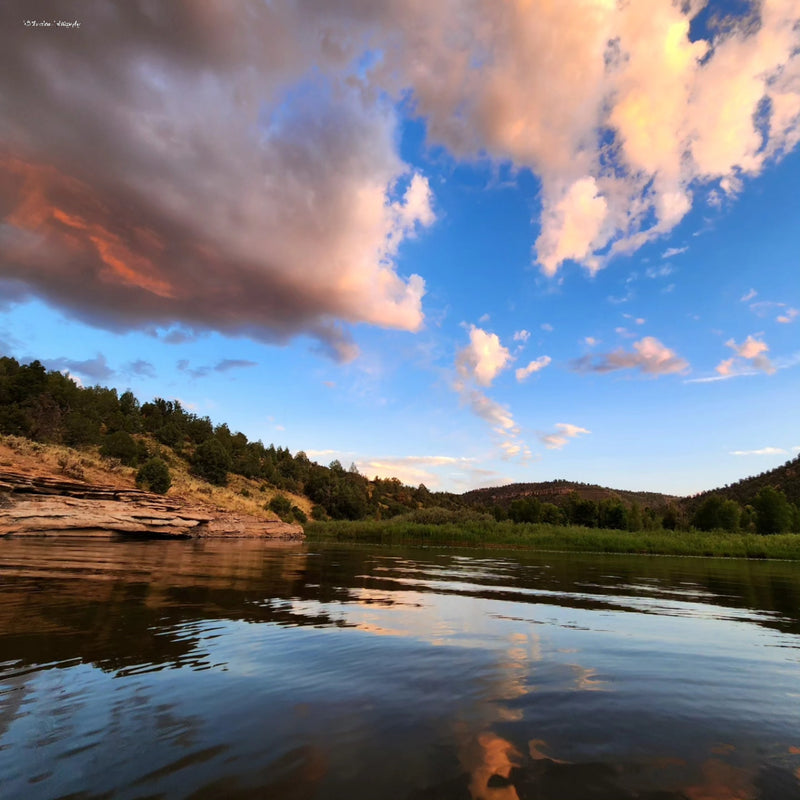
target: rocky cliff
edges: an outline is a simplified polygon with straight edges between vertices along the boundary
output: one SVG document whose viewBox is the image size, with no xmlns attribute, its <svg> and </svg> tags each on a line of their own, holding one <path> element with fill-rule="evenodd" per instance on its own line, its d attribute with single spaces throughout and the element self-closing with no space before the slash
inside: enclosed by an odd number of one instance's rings
<svg viewBox="0 0 800 800">
<path fill-rule="evenodd" d="M 138 490 L 92 484 L 47 476 L 0 471 L 0 535 L 42 535 L 69 532 L 101 531 L 141 537 L 241 537 L 283 540 L 299 540 L 304 537 L 301 525 L 259 519 L 251 516 L 220 511 L 187 503 L 179 498 L 162 496 Z"/>
</svg>

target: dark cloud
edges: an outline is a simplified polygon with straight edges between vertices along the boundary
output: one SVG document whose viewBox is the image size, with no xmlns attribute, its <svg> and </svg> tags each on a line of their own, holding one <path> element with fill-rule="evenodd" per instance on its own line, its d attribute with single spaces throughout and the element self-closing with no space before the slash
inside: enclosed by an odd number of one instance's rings
<svg viewBox="0 0 800 800">
<path fill-rule="evenodd" d="M 12 306 L 27 299 L 30 293 L 27 287 L 21 281 L 12 281 L 0 280 L 0 311 L 8 310 Z"/>
<path fill-rule="evenodd" d="M 102 354 L 98 354 L 95 358 L 84 360 L 75 360 L 64 357 L 46 360 L 42 362 L 48 369 L 73 373 L 81 377 L 96 381 L 107 380 L 117 374 L 108 365 L 106 357 Z"/>
<path fill-rule="evenodd" d="M 281 343 L 304 332 L 322 340 L 325 349 L 344 361 L 355 354 L 351 343 L 344 346 L 333 320 L 415 330 L 421 325 L 422 279 L 398 277 L 391 262 L 401 241 L 420 223 L 432 221 L 425 181 L 412 181 L 402 202 L 390 202 L 397 180 L 410 173 L 396 155 L 394 111 L 354 86 L 326 81 L 313 68 L 315 63 L 342 64 L 348 48 L 320 35 L 327 14 L 321 9 L 314 24 L 302 25 L 302 12 L 291 2 L 278 11 L 267 3 L 221 4 L 156 4 L 132 1 L 120 4 L 71 3 L 68 16 L 83 23 L 75 30 L 24 29 L 19 19 L 63 17 L 64 4 L 13 2 L 5 5 L 0 35 L 0 209 L 0 275 L 93 324 L 116 330 L 178 324 Z M 284 87 L 302 80 L 304 89 L 287 99 Z M 166 339 L 177 342 L 182 334 L 174 331 Z"/>
<path fill-rule="evenodd" d="M 177 369 L 193 378 L 199 378 L 204 377 L 209 374 L 211 368 L 207 367 L 191 368 L 190 363 L 188 359 L 180 359 L 176 365 Z"/>
<path fill-rule="evenodd" d="M 258 366 L 256 362 L 240 359 L 224 359 L 214 366 L 214 370 L 218 372 L 227 372 L 233 369 L 246 368 Z"/>
<path fill-rule="evenodd" d="M 154 366 L 149 362 L 140 359 L 132 362 L 127 365 L 127 372 L 143 377 L 156 378 L 156 371 Z"/>
</svg>

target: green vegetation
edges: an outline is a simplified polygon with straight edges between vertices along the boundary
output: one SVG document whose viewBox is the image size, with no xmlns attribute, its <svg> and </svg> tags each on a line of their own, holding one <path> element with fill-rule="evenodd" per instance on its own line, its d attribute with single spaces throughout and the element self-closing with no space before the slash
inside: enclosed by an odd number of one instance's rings
<svg viewBox="0 0 800 800">
<path fill-rule="evenodd" d="M 307 521 L 306 513 L 295 504 L 307 498 L 313 536 L 367 537 L 443 543 L 480 543 L 562 549 L 607 550 L 611 552 L 653 552 L 791 557 L 778 551 L 796 546 L 785 535 L 800 532 L 800 456 L 777 469 L 728 487 L 689 498 L 675 498 L 651 492 L 614 491 L 600 486 L 559 480 L 478 490 L 459 495 L 403 485 L 398 479 L 367 478 L 352 464 L 348 470 L 337 460 L 325 467 L 310 460 L 304 453 L 251 441 L 244 434 L 186 411 L 177 400 L 156 399 L 142 404 L 132 393 L 97 386 L 81 388 L 68 376 L 46 369 L 38 360 L 24 366 L 12 358 L 0 357 L 0 433 L 45 443 L 95 451 L 114 462 L 139 469 L 137 480 L 157 492 L 170 489 L 168 462 L 179 476 L 187 463 L 207 494 L 229 483 L 235 474 L 241 498 L 250 498 L 251 490 L 241 486 L 241 478 L 255 482 L 266 495 L 255 507 L 267 508 L 285 520 Z M 81 466 L 66 460 L 62 471 L 80 478 Z M 336 526 L 345 521 L 365 521 L 357 526 Z"/>
<path fill-rule="evenodd" d="M 768 536 L 740 533 L 685 531 L 629 531 L 534 523 L 498 522 L 491 518 L 484 518 L 449 522 L 441 524 L 417 522 L 404 518 L 386 521 L 329 522 L 311 522 L 306 529 L 307 540 L 314 542 L 340 542 L 391 545 L 502 548 L 521 548 L 546 551 L 564 551 L 724 557 L 763 559 L 768 558 L 800 560 L 800 534 L 786 534 Z"/>
<path fill-rule="evenodd" d="M 150 491 L 161 494 L 166 494 L 172 484 L 172 479 L 167 465 L 160 457 L 152 457 L 137 471 L 136 480 L 137 485 Z"/>
</svg>

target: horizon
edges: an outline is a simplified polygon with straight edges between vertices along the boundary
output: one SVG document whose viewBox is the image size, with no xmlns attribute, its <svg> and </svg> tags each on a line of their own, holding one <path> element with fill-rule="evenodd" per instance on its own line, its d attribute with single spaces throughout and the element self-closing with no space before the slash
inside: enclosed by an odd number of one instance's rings
<svg viewBox="0 0 800 800">
<path fill-rule="evenodd" d="M 771 470 L 800 454 L 800 390 L 800 229 L 796 187 L 800 179 L 800 8 L 788 1 L 630 4 L 585 0 L 580 11 L 535 3 L 479 8 L 456 0 L 422 9 L 410 0 L 366 10 L 358 2 L 305 10 L 288 1 L 237 7 L 107 6 L 102 15 L 88 3 L 9 3 L 3 8 L 0 136 L 0 354 L 69 373 L 84 385 L 103 384 L 147 398 L 178 399 L 187 410 L 323 463 L 354 463 L 362 474 L 450 492 L 565 479 L 623 490 L 689 496 Z M 26 26 L 26 20 L 79 22 L 71 27 Z"/>
</svg>

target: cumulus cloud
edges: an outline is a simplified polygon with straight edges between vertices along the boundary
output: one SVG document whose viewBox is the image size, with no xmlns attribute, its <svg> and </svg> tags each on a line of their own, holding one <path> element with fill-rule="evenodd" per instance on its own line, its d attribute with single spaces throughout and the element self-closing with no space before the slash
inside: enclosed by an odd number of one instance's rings
<svg viewBox="0 0 800 800">
<path fill-rule="evenodd" d="M 513 335 L 513 340 L 518 341 L 523 343 L 527 343 L 531 335 L 529 331 L 522 329 L 523 330 L 516 331 Z"/>
<path fill-rule="evenodd" d="M 788 308 L 786 312 L 776 317 L 776 321 L 780 323 L 787 324 L 793 322 L 800 314 L 800 310 L 793 308 Z"/>
<path fill-rule="evenodd" d="M 519 438 L 520 430 L 510 410 L 489 397 L 476 386 L 488 387 L 499 372 L 503 370 L 512 360 L 510 353 L 500 342 L 498 336 L 471 325 L 469 329 L 470 342 L 456 356 L 456 378 L 453 383 L 453 387 L 460 397 L 462 402 L 477 416 L 486 421 L 500 442 L 500 447 L 505 457 L 530 457 L 530 451 Z"/>
<path fill-rule="evenodd" d="M 725 345 L 735 351 L 736 357 L 724 360 L 716 367 L 716 371 L 723 376 L 731 376 L 741 370 L 743 362 L 748 362 L 751 367 L 771 374 L 775 372 L 775 367 L 765 354 L 769 349 L 768 345 L 762 340 L 756 338 L 750 334 L 743 343 L 737 344 L 734 339 L 729 339 Z"/>
<path fill-rule="evenodd" d="M 132 0 L 103 10 L 87 4 L 86 23 L 66 36 L 8 25 L 0 31 L 0 204 L 6 221 L 0 228 L 1 276 L 97 325 L 118 329 L 182 324 L 193 330 L 214 329 L 280 343 L 302 332 L 324 342 L 323 350 L 345 361 L 357 352 L 343 325 L 363 323 L 416 332 L 422 324 L 423 277 L 398 274 L 396 259 L 400 245 L 435 220 L 430 184 L 399 157 L 395 101 L 403 99 L 427 124 L 428 137 L 459 160 L 484 155 L 530 169 L 542 180 L 542 207 L 534 253 L 542 271 L 552 276 L 571 258 L 592 271 L 674 228 L 692 206 L 697 185 L 733 195 L 739 183 L 792 150 L 800 139 L 800 12 L 793 0 L 764 0 L 750 16 L 729 16 L 703 40 L 690 40 L 690 24 L 704 3 L 531 0 L 517 3 L 398 0 L 392 3 L 336 2 L 160 4 Z M 8 19 L 59 16 L 60 3 L 13 0 L 4 4 Z"/>
<path fill-rule="evenodd" d="M 282 342 L 301 332 L 318 338 L 342 361 L 354 356 L 354 347 L 336 321 L 416 331 L 422 325 L 423 278 L 398 276 L 393 260 L 401 243 L 435 218 L 428 180 L 403 164 L 396 151 L 396 118 L 391 105 L 334 75 L 340 55 L 320 49 L 326 13 L 304 26 L 300 7 L 250 3 L 235 10 L 219 4 L 164 6 L 132 2 L 92 16 L 73 36 L 18 36 L 6 26 L 0 34 L 0 83 L 5 105 L 0 126 L 0 204 L 8 215 L 0 231 L 1 273 L 94 324 L 116 329 L 180 324 Z M 28 4 L 14 3 L 18 17 L 34 14 Z M 56 7 L 43 4 L 37 13 L 58 17 Z M 332 69 L 330 81 L 315 66 Z"/>
<path fill-rule="evenodd" d="M 626 369 L 636 369 L 646 374 L 656 376 L 684 372 L 689 369 L 689 363 L 654 337 L 646 337 L 633 343 L 633 351 L 627 351 L 621 348 L 606 354 L 586 355 L 570 363 L 573 370 L 580 372 L 596 372 L 603 373 Z"/>
<path fill-rule="evenodd" d="M 532 374 L 541 370 L 548 366 L 551 362 L 551 358 L 545 355 L 531 361 L 526 367 L 518 368 L 515 372 L 515 374 L 517 381 L 521 382 L 528 378 Z"/>
<path fill-rule="evenodd" d="M 469 328 L 470 343 L 458 353 L 456 360 L 456 367 L 459 374 L 464 379 L 473 380 L 481 386 L 488 387 L 497 375 L 501 371 L 511 362 L 511 356 L 510 351 L 501 344 L 498 336 L 472 325 Z"/>
<path fill-rule="evenodd" d="M 589 430 L 572 424 L 564 423 L 556 423 L 554 432 L 540 434 L 539 438 L 545 445 L 549 449 L 561 449 L 567 444 L 569 440 L 583 434 L 590 434 Z"/>
</svg>

